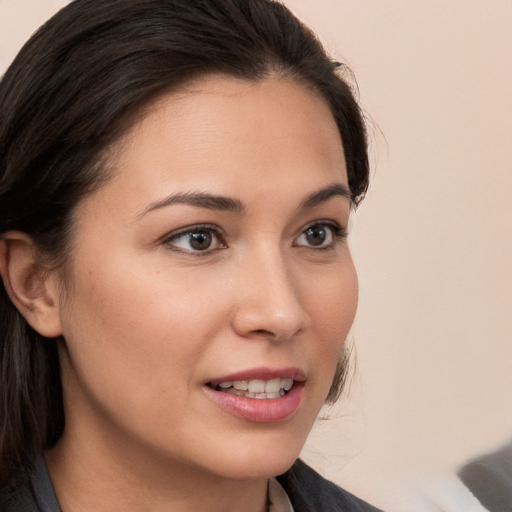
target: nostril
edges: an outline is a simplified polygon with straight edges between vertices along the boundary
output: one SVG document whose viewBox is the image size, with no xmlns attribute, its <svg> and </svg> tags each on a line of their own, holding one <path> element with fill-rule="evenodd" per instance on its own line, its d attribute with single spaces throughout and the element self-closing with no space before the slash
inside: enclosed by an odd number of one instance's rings
<svg viewBox="0 0 512 512">
<path fill-rule="evenodd" d="M 261 329 L 257 329 L 253 331 L 254 333 L 259 334 L 265 336 L 276 337 L 276 334 L 273 332 L 269 330 Z"/>
</svg>

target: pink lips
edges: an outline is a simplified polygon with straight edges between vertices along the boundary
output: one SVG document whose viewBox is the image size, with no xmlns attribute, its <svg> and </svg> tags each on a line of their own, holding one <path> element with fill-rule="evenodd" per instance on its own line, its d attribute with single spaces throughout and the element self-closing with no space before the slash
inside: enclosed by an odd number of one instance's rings
<svg viewBox="0 0 512 512">
<path fill-rule="evenodd" d="M 286 368 L 274 370 L 266 368 L 256 368 L 240 372 L 210 380 L 203 388 L 208 396 L 224 411 L 232 415 L 245 420 L 260 423 L 270 423 L 282 421 L 292 416 L 302 402 L 304 385 L 306 378 L 305 373 L 297 368 Z M 294 379 L 293 387 L 283 396 L 279 398 L 261 399 L 250 398 L 226 393 L 213 388 L 223 382 L 228 382 L 259 379 L 264 380 L 270 380 L 275 378 L 288 379 Z"/>
</svg>

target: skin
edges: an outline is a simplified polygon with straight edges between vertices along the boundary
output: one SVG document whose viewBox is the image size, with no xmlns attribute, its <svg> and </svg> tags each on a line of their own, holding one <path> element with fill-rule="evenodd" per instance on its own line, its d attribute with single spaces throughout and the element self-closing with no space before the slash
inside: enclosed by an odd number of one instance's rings
<svg viewBox="0 0 512 512">
<path fill-rule="evenodd" d="M 345 237 L 331 238 L 331 223 L 346 229 L 351 207 L 349 199 L 335 192 L 314 206 L 304 207 L 305 198 L 334 184 L 348 188 L 341 140 L 333 118 L 324 100 L 305 86 L 284 77 L 270 77 L 256 84 L 218 76 L 202 79 L 181 90 L 159 98 L 119 142 L 113 154 L 114 177 L 77 206 L 71 255 L 63 270 L 49 277 L 48 289 L 58 289 L 57 310 L 59 330 L 66 342 L 60 346 L 67 429 L 59 443 L 45 455 L 62 511 L 116 511 L 265 510 L 266 479 L 286 471 L 296 459 L 330 388 L 338 356 L 357 310 L 357 278 Z M 299 367 L 307 377 L 300 406 L 289 418 L 273 423 L 256 423 L 228 414 L 209 398 L 203 386 L 210 379 L 261 366 L 270 368 Z M 164 204 L 169 195 L 199 192 L 231 198 L 242 204 L 244 211 L 227 211 L 183 203 Z M 192 250 L 189 237 L 175 235 L 185 228 L 200 224 L 219 231 L 207 251 Z M 312 225 L 321 224 L 327 234 L 325 245 L 313 246 L 303 232 Z"/>
</svg>

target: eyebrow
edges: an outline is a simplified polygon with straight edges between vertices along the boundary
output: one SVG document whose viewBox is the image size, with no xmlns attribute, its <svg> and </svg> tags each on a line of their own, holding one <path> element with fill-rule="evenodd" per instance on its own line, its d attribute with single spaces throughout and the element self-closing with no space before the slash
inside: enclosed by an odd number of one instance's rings
<svg viewBox="0 0 512 512">
<path fill-rule="evenodd" d="M 231 212 L 236 213 L 244 213 L 246 209 L 243 203 L 238 199 L 201 192 L 192 192 L 188 193 L 183 193 L 173 194 L 151 204 L 138 216 L 140 218 L 152 211 L 173 205 L 180 204 L 184 204 L 206 209 Z M 352 197 L 348 188 L 344 184 L 335 183 L 310 194 L 300 204 L 299 209 L 308 209 L 316 206 L 332 198 L 337 196 L 345 198 L 351 201 Z"/>
<path fill-rule="evenodd" d="M 191 192 L 185 193 L 173 194 L 163 199 L 150 204 L 142 213 L 140 217 L 152 211 L 162 208 L 177 204 L 185 204 L 212 210 L 223 211 L 238 213 L 244 213 L 245 207 L 240 200 L 222 196 L 218 196 L 201 192 Z"/>
<path fill-rule="evenodd" d="M 340 183 L 334 183 L 315 192 L 314 192 L 306 197 L 302 202 L 300 206 L 301 209 L 308 209 L 316 206 L 328 200 L 333 197 L 339 196 L 347 199 L 352 202 L 352 196 L 348 188 L 344 185 Z"/>
</svg>

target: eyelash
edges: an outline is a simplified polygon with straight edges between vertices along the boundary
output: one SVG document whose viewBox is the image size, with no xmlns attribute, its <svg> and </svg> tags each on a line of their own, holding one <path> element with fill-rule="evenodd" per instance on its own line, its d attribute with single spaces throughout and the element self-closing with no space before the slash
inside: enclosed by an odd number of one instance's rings
<svg viewBox="0 0 512 512">
<path fill-rule="evenodd" d="M 228 247 L 224 240 L 221 232 L 216 226 L 208 224 L 200 224 L 184 228 L 177 233 L 173 233 L 163 239 L 163 243 L 172 250 L 194 256 L 205 256 L 215 251 L 225 249 Z M 348 236 L 346 229 L 342 228 L 335 222 L 319 220 L 307 225 L 294 240 L 294 246 L 319 251 L 323 251 L 332 249 L 340 242 L 346 240 Z M 209 246 L 204 250 L 177 247 L 174 242 L 181 238 L 185 239 L 188 236 L 201 233 L 202 232 L 207 233 L 214 236 L 212 238 L 217 240 L 217 247 L 211 248 Z M 297 241 L 300 237 L 305 236 L 307 231 L 317 227 L 329 228 L 328 229 L 332 235 L 332 241 L 325 245 L 318 245 L 320 246 L 298 244 Z"/>
</svg>

